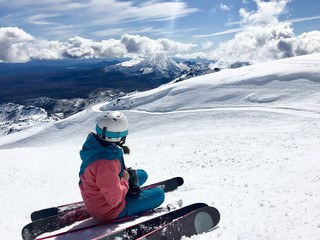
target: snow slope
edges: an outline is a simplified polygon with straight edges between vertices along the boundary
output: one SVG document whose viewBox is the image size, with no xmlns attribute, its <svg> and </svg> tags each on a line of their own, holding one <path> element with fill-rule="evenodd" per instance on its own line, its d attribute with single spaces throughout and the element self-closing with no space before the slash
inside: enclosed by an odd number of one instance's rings
<svg viewBox="0 0 320 240">
<path fill-rule="evenodd" d="M 177 191 L 167 194 L 165 204 L 183 198 L 184 205 L 201 201 L 218 208 L 221 213 L 221 221 L 218 228 L 211 232 L 190 238 L 192 239 L 249 240 L 264 239 L 297 239 L 320 240 L 320 234 L 320 167 L 319 163 L 320 149 L 320 54 L 315 54 L 254 65 L 232 70 L 226 70 L 177 83 L 165 85 L 156 89 L 131 95 L 114 102 L 100 104 L 59 122 L 40 124 L 30 129 L 0 137 L 0 157 L 1 161 L 0 176 L 1 193 L 0 206 L 2 215 L 0 227 L 0 239 L 20 239 L 21 228 L 30 221 L 29 214 L 38 209 L 77 201 L 81 199 L 77 184 L 80 161 L 78 153 L 88 133 L 93 130 L 96 121 L 105 109 L 121 109 L 128 117 L 130 126 L 128 141 L 132 153 L 126 157 L 126 165 L 145 169 L 149 174 L 148 183 L 178 175 L 184 177 L 186 183 Z M 94 231 L 85 231 L 75 239 L 88 239 L 95 236 Z"/>
</svg>

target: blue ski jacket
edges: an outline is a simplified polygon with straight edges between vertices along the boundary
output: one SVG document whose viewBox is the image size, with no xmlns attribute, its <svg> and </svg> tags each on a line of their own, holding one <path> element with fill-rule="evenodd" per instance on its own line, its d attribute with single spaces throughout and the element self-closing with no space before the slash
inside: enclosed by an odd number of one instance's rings
<svg viewBox="0 0 320 240">
<path fill-rule="evenodd" d="M 119 215 L 126 205 L 126 195 L 129 189 L 129 182 L 121 176 L 125 168 L 122 149 L 113 143 L 109 143 L 107 146 L 103 146 L 95 136 L 92 133 L 87 139 L 80 152 L 82 162 L 79 175 L 80 179 L 79 185 L 82 197 L 88 211 L 93 218 L 100 222 L 106 221 L 114 219 Z"/>
</svg>

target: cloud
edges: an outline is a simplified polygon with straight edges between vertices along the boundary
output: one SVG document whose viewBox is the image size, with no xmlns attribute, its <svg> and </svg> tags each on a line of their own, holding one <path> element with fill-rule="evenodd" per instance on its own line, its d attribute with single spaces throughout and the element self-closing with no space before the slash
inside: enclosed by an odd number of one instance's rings
<svg viewBox="0 0 320 240">
<path fill-rule="evenodd" d="M 34 25 L 37 29 L 37 34 L 47 37 L 52 36 L 51 29 L 55 26 L 63 26 L 66 24 L 72 24 L 79 33 L 86 33 L 89 35 L 92 31 L 96 31 L 100 28 L 105 29 L 109 26 L 113 28 L 119 27 L 120 24 L 131 22 L 134 23 L 144 21 L 145 23 L 159 21 L 167 21 L 185 17 L 191 14 L 199 11 L 199 9 L 190 7 L 183 1 L 172 1 L 148 0 L 144 1 L 120 0 L 89 0 L 85 1 L 63 0 L 59 0 L 55 1 L 51 0 L 42 1 L 38 0 L 27 0 L 25 1 L 15 0 L 0 2 L 0 7 L 5 12 L 11 12 L 13 8 L 15 13 L 2 18 L 2 26 L 11 25 L 20 26 L 21 22 L 25 24 Z M 68 35 L 56 35 L 53 39 L 61 39 L 65 40 L 74 35 L 66 34 Z M 75 31 L 71 29 L 71 34 Z"/>
<path fill-rule="evenodd" d="M 205 50 L 210 48 L 215 44 L 213 42 L 209 41 L 206 42 L 201 44 L 201 48 Z"/>
<path fill-rule="evenodd" d="M 320 19 L 320 16 L 315 16 L 313 17 L 299 18 L 287 20 L 287 22 L 289 22 L 293 23 L 306 21 Z"/>
<path fill-rule="evenodd" d="M 125 47 L 120 40 L 112 39 L 104 40 L 100 42 L 94 41 L 89 39 L 85 39 L 77 36 L 70 39 L 66 43 L 61 43 L 61 47 L 59 51 L 61 56 L 65 58 L 102 58 L 115 57 L 119 58 L 126 57 L 128 52 Z"/>
<path fill-rule="evenodd" d="M 110 36 L 122 34 L 124 31 L 124 29 L 122 28 L 108 28 L 110 29 L 96 31 L 92 33 L 96 36 Z"/>
<path fill-rule="evenodd" d="M 156 40 L 151 39 L 147 37 L 142 37 L 138 35 L 131 35 L 126 34 L 121 37 L 121 42 L 126 48 L 128 53 L 141 55 L 142 56 L 148 55 L 152 54 L 156 52 L 183 52 L 188 51 L 192 48 L 197 46 L 197 44 L 186 44 L 163 38 Z"/>
<path fill-rule="evenodd" d="M 36 39 L 29 34 L 18 28 L 0 28 L 0 62 L 26 62 L 32 59 L 50 59 L 73 58 L 102 58 L 115 57 L 119 58 L 126 57 L 133 57 L 150 55 L 156 52 L 186 52 L 198 45 L 194 44 L 187 44 L 163 38 L 155 40 L 138 35 L 134 35 L 124 34 L 119 40 L 113 39 L 98 41 L 82 38 L 77 36 L 69 39 L 65 42 L 54 41 L 50 41 L 43 39 Z"/>
<path fill-rule="evenodd" d="M 296 55 L 302 55 L 310 53 L 319 52 L 320 52 L 320 31 L 310 31 L 312 32 L 304 33 L 298 36 L 296 46 Z"/>
<path fill-rule="evenodd" d="M 221 3 L 219 7 L 221 8 L 219 9 L 226 11 L 230 11 L 232 8 L 232 6 L 227 6 L 229 5 L 223 4 Z"/>
<path fill-rule="evenodd" d="M 56 17 L 60 15 L 57 14 L 37 14 L 32 16 L 28 19 L 29 23 L 31 23 L 37 25 L 55 25 L 58 23 L 46 21 L 45 19 L 50 18 Z"/>
<path fill-rule="evenodd" d="M 267 2 L 260 0 L 254 0 L 254 1 L 257 5 L 257 11 L 255 12 L 247 12 L 245 9 L 241 8 L 239 12 L 241 17 L 242 17 L 242 21 L 244 24 L 257 25 L 264 25 L 272 23 L 277 23 L 278 21 L 278 16 L 283 13 L 284 13 L 286 9 L 285 8 L 287 3 L 292 1 L 290 0 L 272 0 Z"/>
<path fill-rule="evenodd" d="M 294 19 L 283 22 L 278 22 L 278 17 L 286 11 L 286 4 L 291 0 L 272 0 L 268 1 L 254 0 L 257 5 L 257 10 L 250 12 L 244 9 L 239 10 L 241 27 L 211 34 L 195 36 L 201 38 L 216 36 L 225 34 L 236 33 L 231 40 L 220 43 L 213 51 L 209 51 L 213 45 L 210 41 L 198 44 L 175 41 L 165 38 L 154 39 L 136 34 L 140 32 L 156 32 L 160 34 L 161 30 L 148 27 L 129 31 L 121 28 L 112 28 L 108 30 L 92 32 L 96 35 L 105 36 L 116 33 L 123 35 L 118 39 L 109 39 L 97 41 L 80 37 L 81 33 L 76 32 L 65 41 L 52 41 L 37 38 L 19 28 L 6 27 L 0 28 L 0 62 L 26 62 L 32 59 L 90 58 L 125 57 L 141 57 L 158 52 L 165 51 L 168 55 L 189 58 L 204 58 L 232 63 L 237 61 L 254 63 L 311 53 L 320 52 L 320 31 L 309 32 L 296 36 L 292 27 L 293 22 L 312 20 L 320 17 Z M 59 16 L 54 14 L 49 15 L 34 15 L 29 20 L 34 21 L 41 26 L 50 25 L 50 33 L 54 32 L 65 35 L 77 27 L 72 24 L 67 26 L 53 25 L 46 19 L 50 18 L 56 21 Z M 136 6 L 129 2 L 121 2 L 113 0 L 107 0 L 103 2 L 94 0 L 79 2 L 73 5 L 68 5 L 69 0 L 59 0 L 65 3 L 65 9 L 78 9 L 90 4 L 104 4 L 111 1 L 116 2 L 119 6 L 123 4 L 133 11 L 135 7 L 148 9 L 152 1 L 147 1 Z M 174 5 L 183 7 L 178 8 L 179 16 L 183 15 L 179 8 L 186 9 L 181 5 Z M 21 1 L 11 0 L 16 4 L 22 4 Z M 154 0 L 153 3 L 160 3 L 160 1 Z M 190 28 L 189 32 L 195 30 Z M 179 33 L 178 29 L 175 34 Z"/>
<path fill-rule="evenodd" d="M 0 28 L 0 62 L 6 61 L 11 62 L 24 62 L 29 60 L 29 57 L 22 52 L 19 51 L 19 45 L 24 42 L 30 41 L 34 39 L 35 38 L 21 29 L 14 27 L 8 27 L 6 28 Z"/>
<path fill-rule="evenodd" d="M 208 59 L 208 54 L 203 52 L 195 52 L 191 53 L 179 53 L 175 55 L 175 57 L 183 59 Z"/>
<path fill-rule="evenodd" d="M 297 40 L 294 36 L 293 30 L 288 23 L 280 23 L 276 25 L 268 25 L 263 27 L 257 26 L 249 26 L 244 30 L 236 35 L 233 39 L 220 44 L 218 48 L 213 51 L 211 57 L 214 59 L 218 59 L 225 62 L 250 62 L 252 63 L 294 56 L 294 52 L 293 43 Z"/>
<path fill-rule="evenodd" d="M 228 34 L 238 32 L 244 29 L 240 28 L 235 28 L 233 29 L 229 29 L 225 31 L 215 33 L 211 34 L 203 35 L 196 35 L 193 37 L 198 38 L 211 37 L 216 36 Z"/>
<path fill-rule="evenodd" d="M 185 52 L 189 51 L 193 48 L 198 46 L 198 44 L 187 44 L 171 40 L 163 38 L 159 39 L 156 41 L 162 46 L 163 50 L 163 51 L 170 52 Z"/>
<path fill-rule="evenodd" d="M 259 0 L 255 0 L 258 8 L 256 12 L 248 12 L 242 8 L 240 11 L 241 21 L 243 26 L 235 36 L 230 40 L 219 44 L 217 48 L 208 55 L 208 58 L 224 62 L 234 63 L 235 62 L 246 62 L 255 63 L 284 58 L 291 57 L 304 54 L 308 54 L 320 51 L 320 31 L 315 31 L 307 33 L 304 33 L 298 36 L 295 35 L 290 21 L 284 22 L 279 22 L 277 17 L 286 11 L 286 4 L 291 0 L 274 0 L 267 2 Z"/>
</svg>

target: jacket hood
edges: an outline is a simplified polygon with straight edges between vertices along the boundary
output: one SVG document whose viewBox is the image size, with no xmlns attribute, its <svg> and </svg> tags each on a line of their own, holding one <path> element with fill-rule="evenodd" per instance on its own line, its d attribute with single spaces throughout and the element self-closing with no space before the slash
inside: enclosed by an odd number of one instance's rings
<svg viewBox="0 0 320 240">
<path fill-rule="evenodd" d="M 93 162 L 100 159 L 109 160 L 119 159 L 122 163 L 123 159 L 123 152 L 121 148 L 116 145 L 112 143 L 105 147 L 101 145 L 96 137 L 92 134 L 86 139 L 86 141 L 83 145 L 81 152 L 80 150 L 80 155 L 82 162 L 80 170 L 79 177 L 83 174 L 84 170 Z"/>
</svg>

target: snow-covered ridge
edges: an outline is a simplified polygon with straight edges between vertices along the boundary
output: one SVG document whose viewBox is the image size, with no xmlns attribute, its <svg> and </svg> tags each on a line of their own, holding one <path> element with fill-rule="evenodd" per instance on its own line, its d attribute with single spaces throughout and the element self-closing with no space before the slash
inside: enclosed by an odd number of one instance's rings
<svg viewBox="0 0 320 240">
<path fill-rule="evenodd" d="M 126 67 L 131 67 L 140 63 L 145 59 L 141 58 L 135 58 L 133 59 L 132 59 L 128 61 L 122 62 L 115 65 L 119 66 Z"/>
<path fill-rule="evenodd" d="M 45 110 L 37 107 L 31 106 L 25 106 L 17 104 L 9 103 L 7 104 L 0 104 L 0 135 L 8 134 L 13 132 L 20 131 L 27 128 L 39 123 L 44 122 L 54 121 L 54 119 L 49 116 Z"/>
<path fill-rule="evenodd" d="M 320 53 L 275 61 L 244 67 L 237 69 L 226 69 L 216 73 L 204 75 L 173 84 L 164 85 L 152 90 L 128 96 L 123 97 L 103 106 L 100 110 L 113 109 L 131 109 L 152 112 L 165 112 L 190 109 L 204 109 L 221 107 L 261 106 L 262 104 L 269 107 L 294 108 L 320 112 L 320 101 L 319 97 L 320 87 Z M 305 91 L 300 91 L 302 87 Z"/>
</svg>

